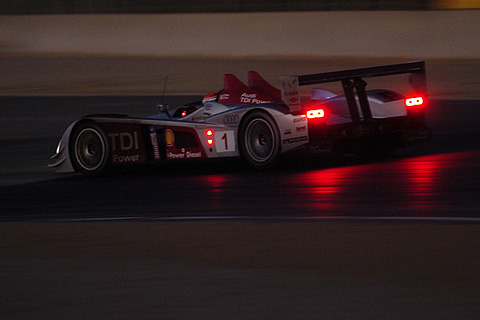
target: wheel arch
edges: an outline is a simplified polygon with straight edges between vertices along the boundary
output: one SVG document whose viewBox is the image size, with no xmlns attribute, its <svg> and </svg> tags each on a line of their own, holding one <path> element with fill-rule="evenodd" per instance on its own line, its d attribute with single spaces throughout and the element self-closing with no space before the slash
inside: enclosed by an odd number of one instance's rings
<svg viewBox="0 0 480 320">
<path fill-rule="evenodd" d="M 272 112 L 268 111 L 268 109 L 262 108 L 255 108 L 249 110 L 242 115 L 239 124 L 239 129 L 243 124 L 244 126 L 245 119 L 251 114 L 256 112 L 260 112 L 270 117 L 274 122 L 276 126 L 277 130 L 279 130 L 278 124 Z"/>
</svg>

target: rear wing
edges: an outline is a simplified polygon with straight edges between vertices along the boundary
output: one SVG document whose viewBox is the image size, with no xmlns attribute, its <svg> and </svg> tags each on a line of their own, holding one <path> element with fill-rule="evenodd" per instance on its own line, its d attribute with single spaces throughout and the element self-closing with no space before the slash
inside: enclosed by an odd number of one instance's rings
<svg viewBox="0 0 480 320">
<path fill-rule="evenodd" d="M 281 78 L 282 88 L 282 99 L 288 106 L 292 115 L 301 112 L 300 92 L 299 87 L 301 86 L 325 83 L 330 82 L 341 81 L 345 94 L 352 118 L 353 123 L 360 123 L 360 117 L 355 96 L 356 91 L 364 119 L 367 120 L 372 119 L 372 116 L 367 97 L 366 90 L 367 83 L 362 79 L 368 78 L 410 73 L 409 81 L 414 90 L 426 96 L 427 90 L 426 73 L 424 61 L 416 61 L 407 63 L 339 71 L 305 75 L 301 75 L 285 76 Z"/>
</svg>

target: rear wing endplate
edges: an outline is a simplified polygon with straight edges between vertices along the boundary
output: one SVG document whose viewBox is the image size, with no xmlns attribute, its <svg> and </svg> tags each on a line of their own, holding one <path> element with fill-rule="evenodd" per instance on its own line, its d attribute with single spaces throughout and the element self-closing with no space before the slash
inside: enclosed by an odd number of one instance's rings
<svg viewBox="0 0 480 320">
<path fill-rule="evenodd" d="M 353 122 L 357 123 L 360 122 L 360 118 L 356 102 L 354 89 L 356 91 L 364 119 L 369 121 L 372 117 L 366 93 L 366 83 L 363 79 L 368 78 L 410 73 L 409 81 L 412 87 L 415 91 L 426 95 L 427 91 L 427 87 L 425 65 L 424 61 L 413 62 L 348 70 L 314 74 L 304 75 L 297 75 L 281 77 L 282 91 L 282 99 L 288 106 L 292 115 L 301 112 L 300 92 L 299 87 L 301 86 L 318 84 L 330 82 L 341 81 L 343 86 Z"/>
</svg>

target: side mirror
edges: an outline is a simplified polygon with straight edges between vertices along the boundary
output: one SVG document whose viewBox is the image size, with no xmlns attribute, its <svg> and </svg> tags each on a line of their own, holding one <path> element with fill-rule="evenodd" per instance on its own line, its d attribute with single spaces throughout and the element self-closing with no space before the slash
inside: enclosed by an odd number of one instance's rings
<svg viewBox="0 0 480 320">
<path fill-rule="evenodd" d="M 169 111 L 169 107 L 168 104 L 158 104 L 157 107 L 159 113 L 167 113 Z"/>
<path fill-rule="evenodd" d="M 167 114 L 167 115 L 170 119 L 171 117 L 169 113 L 169 105 L 167 104 L 159 104 L 157 105 L 158 113 L 163 113 Z"/>
</svg>

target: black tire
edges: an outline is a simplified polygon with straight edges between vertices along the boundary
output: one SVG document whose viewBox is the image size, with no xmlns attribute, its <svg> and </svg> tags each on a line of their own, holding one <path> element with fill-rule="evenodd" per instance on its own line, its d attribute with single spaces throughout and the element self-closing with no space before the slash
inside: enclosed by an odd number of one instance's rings
<svg viewBox="0 0 480 320">
<path fill-rule="evenodd" d="M 242 157 L 250 164 L 256 167 L 264 167 L 273 163 L 278 157 L 280 153 L 280 135 L 276 124 L 272 117 L 264 112 L 260 111 L 253 111 L 245 116 L 240 125 L 239 134 L 239 146 Z"/>
<path fill-rule="evenodd" d="M 72 164 L 75 170 L 83 173 L 87 175 L 97 175 L 104 172 L 110 160 L 110 149 L 106 133 L 100 125 L 92 121 L 85 121 L 87 122 L 82 122 L 75 127 L 71 134 L 69 151 Z"/>
</svg>

